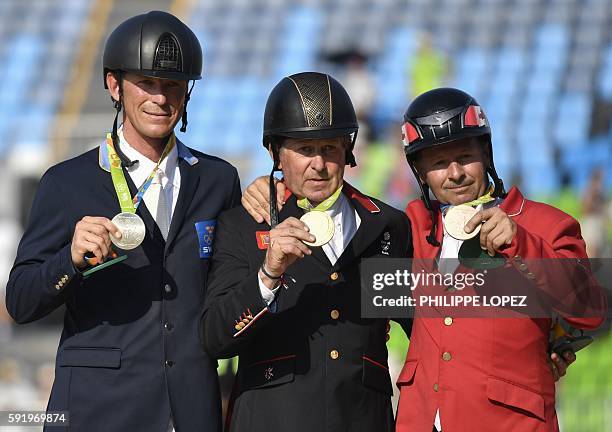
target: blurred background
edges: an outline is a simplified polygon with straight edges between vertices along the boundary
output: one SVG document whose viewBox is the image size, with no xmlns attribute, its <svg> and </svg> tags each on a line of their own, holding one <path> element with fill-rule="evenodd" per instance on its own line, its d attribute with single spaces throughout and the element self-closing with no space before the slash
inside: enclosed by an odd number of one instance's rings
<svg viewBox="0 0 612 432">
<path fill-rule="evenodd" d="M 345 85 L 353 100 L 361 124 L 356 152 L 358 167 L 348 170 L 349 181 L 356 187 L 401 209 L 419 194 L 402 152 L 400 126 L 403 112 L 414 96 L 437 86 L 452 85 L 475 95 L 487 114 L 492 127 L 495 164 L 507 187 L 517 185 L 531 198 L 554 204 L 580 220 L 591 257 L 612 258 L 612 2 L 608 0 L 115 0 L 0 0 L 0 184 L 0 291 L 1 297 L 39 178 L 49 166 L 99 145 L 112 124 L 114 112 L 108 93 L 104 90 L 101 60 L 104 41 L 113 28 L 128 17 L 154 9 L 170 11 L 183 19 L 198 35 L 204 51 L 204 79 L 196 83 L 189 107 L 188 133 L 177 135 L 190 147 L 225 158 L 238 167 L 244 188 L 254 177 L 268 173 L 272 164 L 261 144 L 263 110 L 268 93 L 283 76 L 311 69 L 330 73 Z M 63 315 L 61 310 L 39 322 L 16 328 L 0 303 L 0 409 L 44 409 L 50 389 L 55 355 Z M 565 431 L 612 431 L 612 339 L 609 322 L 596 335 L 596 342 L 578 354 L 578 359 L 558 385 L 561 429 Z M 394 374 L 400 369 L 408 341 L 395 326 L 389 344 Z M 219 369 L 223 385 L 231 385 L 232 361 L 223 361 Z"/>
</svg>

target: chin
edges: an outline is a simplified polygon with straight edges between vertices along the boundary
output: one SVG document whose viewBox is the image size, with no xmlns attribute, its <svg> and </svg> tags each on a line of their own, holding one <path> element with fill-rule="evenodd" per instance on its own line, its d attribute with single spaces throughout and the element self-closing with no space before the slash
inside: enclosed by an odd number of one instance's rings
<svg viewBox="0 0 612 432">
<path fill-rule="evenodd" d="M 308 192 L 305 194 L 309 201 L 314 202 L 321 202 L 323 201 L 333 194 L 333 191 L 329 192 L 325 190 L 317 190 L 319 191 L 314 191 Z"/>
<path fill-rule="evenodd" d="M 174 128 L 169 125 L 165 126 L 161 126 L 149 127 L 145 128 L 146 133 L 148 137 L 153 138 L 164 138 L 171 134 Z"/>
<path fill-rule="evenodd" d="M 477 194 L 474 194 L 469 191 L 464 193 L 454 195 L 451 197 L 449 197 L 449 202 L 453 205 L 460 205 L 478 198 Z"/>
</svg>

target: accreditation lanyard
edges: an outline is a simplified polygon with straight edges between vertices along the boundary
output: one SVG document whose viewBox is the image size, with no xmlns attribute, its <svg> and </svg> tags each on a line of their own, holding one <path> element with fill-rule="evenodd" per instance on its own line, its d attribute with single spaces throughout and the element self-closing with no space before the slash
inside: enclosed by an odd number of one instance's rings
<svg viewBox="0 0 612 432">
<path fill-rule="evenodd" d="M 162 162 L 167 156 L 176 144 L 176 139 L 174 134 L 171 135 L 159 160 L 148 177 L 139 188 L 135 196 L 131 197 L 128 185 L 121 165 L 121 161 L 115 151 L 111 134 L 107 134 L 106 144 L 108 151 L 112 181 L 119 201 L 122 212 L 134 213 L 142 201 L 145 193 L 151 184 L 157 170 Z"/>
<path fill-rule="evenodd" d="M 303 209 L 308 212 L 309 211 L 325 211 L 331 208 L 338 198 L 342 190 L 343 185 L 341 185 L 332 195 L 320 203 L 318 205 L 314 206 L 309 202 L 307 198 L 298 199 L 297 203 L 298 207 Z"/>
</svg>

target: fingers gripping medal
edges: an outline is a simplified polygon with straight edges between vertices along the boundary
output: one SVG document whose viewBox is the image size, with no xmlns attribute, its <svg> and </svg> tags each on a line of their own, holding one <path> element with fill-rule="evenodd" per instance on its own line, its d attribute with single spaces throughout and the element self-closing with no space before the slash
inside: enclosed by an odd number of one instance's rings
<svg viewBox="0 0 612 432">
<path fill-rule="evenodd" d="M 465 233 L 465 226 L 470 219 L 478 212 L 478 209 L 465 204 L 450 207 L 445 216 L 444 217 L 444 229 L 447 234 L 458 240 L 468 240 L 478 235 L 480 231 L 481 225 L 479 225 L 470 233 Z"/>
<path fill-rule="evenodd" d="M 110 238 L 113 244 L 119 248 L 125 250 L 130 250 L 139 246 L 144 239 L 146 232 L 146 228 L 142 219 L 135 213 L 123 212 L 116 215 L 111 222 L 120 230 L 122 234 L 121 238 L 117 238 L 111 234 Z"/>
<path fill-rule="evenodd" d="M 303 222 L 307 225 L 311 234 L 315 236 L 315 242 L 310 242 L 304 241 L 305 244 L 309 246 L 316 247 L 322 246 L 328 243 L 333 237 L 335 229 L 334 226 L 333 221 L 327 213 L 323 211 L 311 211 L 304 214 L 300 219 Z"/>
<path fill-rule="evenodd" d="M 320 203 L 316 207 L 312 207 L 306 198 L 298 200 L 297 205 L 307 212 L 299 219 L 307 225 L 311 234 L 315 236 L 315 242 L 308 242 L 304 241 L 305 245 L 316 247 L 322 246 L 326 244 L 333 238 L 335 231 L 335 227 L 332 218 L 325 212 L 331 208 L 340 196 L 342 189 L 342 184 L 332 195 Z"/>
</svg>

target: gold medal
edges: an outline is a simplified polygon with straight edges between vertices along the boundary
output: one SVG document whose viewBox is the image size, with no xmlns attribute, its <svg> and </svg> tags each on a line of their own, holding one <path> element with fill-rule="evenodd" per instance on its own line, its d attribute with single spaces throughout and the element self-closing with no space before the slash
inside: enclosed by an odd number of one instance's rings
<svg viewBox="0 0 612 432">
<path fill-rule="evenodd" d="M 304 241 L 305 245 L 316 247 L 322 246 L 328 243 L 333 237 L 335 230 L 334 224 L 332 219 L 325 211 L 311 211 L 304 214 L 300 219 L 303 222 L 308 226 L 310 234 L 315 235 L 315 242 L 310 242 Z"/>
<path fill-rule="evenodd" d="M 464 204 L 461 205 L 450 207 L 445 216 L 443 224 L 445 232 L 452 237 L 458 240 L 468 240 L 478 235 L 481 227 L 480 223 L 471 233 L 465 233 L 465 226 L 470 219 L 479 211 L 475 208 Z"/>
</svg>

